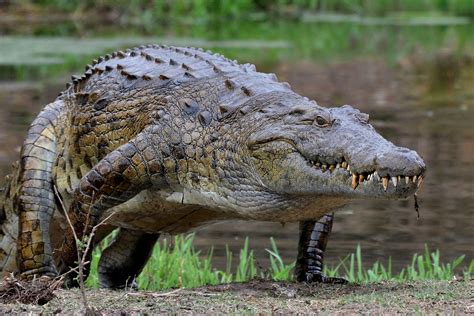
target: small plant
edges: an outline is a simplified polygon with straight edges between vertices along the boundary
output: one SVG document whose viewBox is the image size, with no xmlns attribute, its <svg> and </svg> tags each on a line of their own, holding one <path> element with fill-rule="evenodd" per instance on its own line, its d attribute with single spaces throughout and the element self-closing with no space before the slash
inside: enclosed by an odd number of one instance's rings
<svg viewBox="0 0 474 316">
<path fill-rule="evenodd" d="M 336 267 L 325 267 L 325 273 L 329 276 L 341 276 L 340 270 L 343 269 L 345 273 L 344 277 L 350 282 L 355 283 L 370 283 L 384 281 L 398 281 L 400 282 L 422 280 L 452 280 L 456 275 L 455 271 L 465 259 L 464 254 L 447 263 L 441 263 L 439 249 L 431 253 L 425 244 L 425 251 L 423 255 L 414 254 L 411 263 L 404 268 L 397 274 L 393 274 L 392 269 L 392 262 L 390 257 L 386 266 L 378 261 L 373 264 L 370 268 L 364 270 L 361 247 L 358 245 L 355 252 L 342 259 Z M 472 260 L 467 269 L 462 272 L 464 280 L 469 280 L 474 270 L 474 260 Z"/>
<path fill-rule="evenodd" d="M 411 264 L 401 271 L 398 279 L 405 280 L 422 280 L 426 279 L 445 280 L 449 280 L 453 278 L 455 269 L 463 262 L 465 256 L 463 255 L 446 264 L 441 263 L 439 250 L 430 253 L 428 248 L 425 244 L 425 253 L 422 255 L 414 255 Z"/>
<path fill-rule="evenodd" d="M 212 268 L 211 263 L 213 252 L 212 248 L 206 256 L 201 256 L 200 252 L 195 249 L 192 244 L 194 239 L 194 234 L 185 236 L 181 235 L 175 237 L 172 246 L 167 238 L 161 244 L 157 243 L 150 259 L 137 280 L 139 288 L 152 290 L 173 288 L 174 287 L 185 287 L 183 288 L 195 287 L 206 284 L 218 284 L 225 280 L 223 273 Z"/>
<path fill-rule="evenodd" d="M 271 236 L 270 240 L 272 248 L 271 250 L 267 249 L 266 250 L 270 255 L 271 275 L 272 279 L 276 281 L 280 281 L 291 280 L 293 279 L 293 270 L 295 266 L 295 261 L 290 264 L 286 265 L 283 261 L 279 253 L 274 239 Z"/>
<path fill-rule="evenodd" d="M 244 243 L 244 247 L 240 251 L 239 262 L 234 280 L 237 282 L 243 282 L 256 277 L 257 273 L 255 265 L 255 262 L 253 250 L 249 250 L 249 241 L 247 236 Z"/>
</svg>

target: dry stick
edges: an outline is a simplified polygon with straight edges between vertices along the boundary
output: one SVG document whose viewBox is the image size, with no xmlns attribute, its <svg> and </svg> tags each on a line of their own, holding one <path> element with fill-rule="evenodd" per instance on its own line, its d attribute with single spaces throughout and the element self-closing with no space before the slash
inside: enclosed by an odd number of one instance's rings
<svg viewBox="0 0 474 316">
<path fill-rule="evenodd" d="M 133 296 L 143 296 L 148 297 L 146 296 L 157 297 L 161 297 L 172 296 L 184 290 L 184 288 L 179 288 L 168 292 L 162 293 L 147 293 L 149 292 L 144 293 L 130 292 L 126 293 L 126 295 Z"/>
<path fill-rule="evenodd" d="M 419 207 L 417 195 L 415 192 L 414 197 L 414 207 L 417 214 L 417 220 L 421 219 L 420 218 Z"/>
<path fill-rule="evenodd" d="M 80 241 L 77 235 L 73 225 L 69 217 L 68 212 L 60 196 L 56 186 L 54 184 L 54 189 L 56 196 L 57 196 L 64 213 L 70 228 L 72 231 L 76 244 L 76 249 L 79 267 L 78 266 L 79 282 L 80 290 L 82 297 L 83 303 L 86 310 L 86 311 L 90 310 L 90 306 L 87 299 L 83 283 L 83 277 L 81 261 L 81 257 L 79 247 Z"/>
<path fill-rule="evenodd" d="M 168 292 L 161 293 L 143 292 L 129 292 L 124 295 L 130 296 L 147 297 L 163 297 L 174 296 L 178 295 L 179 292 L 182 292 L 182 294 L 196 295 L 203 296 L 218 296 L 221 294 L 217 293 L 208 293 L 195 290 L 187 290 L 184 288 L 177 288 L 179 289 L 172 290 Z"/>
<path fill-rule="evenodd" d="M 113 212 L 110 214 L 100 222 L 93 227 L 91 233 L 89 234 L 85 249 L 82 254 L 82 257 L 79 262 L 79 281 L 81 292 L 84 298 L 86 297 L 85 293 L 84 274 L 84 267 L 87 263 L 86 264 L 87 255 L 90 249 L 95 235 L 98 228 L 106 223 L 116 212 Z M 86 300 L 84 300 L 85 304 L 86 311 L 86 315 L 88 311 L 94 314 L 93 309 L 88 304 Z M 77 250 L 78 257 L 80 257 L 80 250 L 76 246 Z M 94 199 L 94 194 L 92 195 L 92 204 Z M 88 213 L 90 215 L 91 208 L 90 206 Z M 88 219 L 86 223 L 88 226 Z M 70 229 L 73 229 L 72 225 Z"/>
<path fill-rule="evenodd" d="M 79 267 L 70 267 L 68 271 L 66 272 L 65 272 L 57 277 L 56 278 L 56 279 L 60 279 L 69 274 L 73 272 L 75 272 L 79 273 Z M 87 261 L 83 264 L 87 265 L 92 261 Z"/>
<path fill-rule="evenodd" d="M 78 237 L 73 225 L 71 221 L 68 213 L 60 196 L 56 186 L 53 186 L 56 196 L 57 196 L 64 213 L 70 228 L 72 231 L 76 244 L 76 249 L 78 261 L 78 267 L 72 268 L 66 273 L 64 275 L 76 270 L 78 271 L 79 285 L 84 307 L 85 307 L 87 313 L 93 310 L 89 304 L 87 298 L 85 291 L 84 276 L 84 266 L 90 262 L 86 261 L 87 257 L 87 253 L 89 252 L 93 239 L 98 228 L 101 226 L 117 212 L 113 212 L 92 228 L 92 230 L 88 237 L 85 249 L 81 256 L 81 248 L 83 243 L 81 241 Z M 86 225 L 84 229 L 83 234 L 84 235 L 89 224 L 89 220 L 92 206 L 94 199 L 94 192 L 92 196 L 91 204 L 88 211 L 86 221 Z"/>
</svg>

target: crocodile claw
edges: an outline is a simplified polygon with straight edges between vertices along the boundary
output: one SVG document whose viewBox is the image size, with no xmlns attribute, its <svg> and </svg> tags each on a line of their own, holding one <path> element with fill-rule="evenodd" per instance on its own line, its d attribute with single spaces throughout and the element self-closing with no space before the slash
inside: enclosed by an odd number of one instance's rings
<svg viewBox="0 0 474 316">
<path fill-rule="evenodd" d="M 333 277 L 328 277 L 323 274 L 319 273 L 306 273 L 306 282 L 309 283 L 314 283 L 335 284 L 347 284 L 348 282 L 347 280 L 343 278 Z"/>
</svg>

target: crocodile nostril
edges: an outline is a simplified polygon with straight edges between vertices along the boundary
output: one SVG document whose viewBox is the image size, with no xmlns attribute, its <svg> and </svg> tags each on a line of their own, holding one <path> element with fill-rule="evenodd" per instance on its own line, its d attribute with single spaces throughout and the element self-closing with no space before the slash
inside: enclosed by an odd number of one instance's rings
<svg viewBox="0 0 474 316">
<path fill-rule="evenodd" d="M 422 159 L 416 152 L 406 148 L 400 147 L 392 147 L 383 152 L 380 152 L 376 154 L 373 160 L 374 164 L 379 172 L 381 176 L 393 175 L 408 176 L 423 175 L 426 167 Z"/>
<path fill-rule="evenodd" d="M 406 153 L 413 152 L 413 151 L 407 148 L 403 147 L 399 147 L 398 150 L 398 151 L 402 153 Z"/>
</svg>

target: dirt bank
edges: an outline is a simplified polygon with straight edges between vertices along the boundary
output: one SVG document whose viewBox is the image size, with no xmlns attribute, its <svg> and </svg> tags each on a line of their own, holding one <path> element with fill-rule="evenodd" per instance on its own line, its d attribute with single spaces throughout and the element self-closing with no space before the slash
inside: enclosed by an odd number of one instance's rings
<svg viewBox="0 0 474 316">
<path fill-rule="evenodd" d="M 384 283 L 368 285 L 309 285 L 284 282 L 254 281 L 246 283 L 203 287 L 192 289 L 181 289 L 158 292 L 144 292 L 97 290 L 89 290 L 87 294 L 92 306 L 104 314 L 130 313 L 237 313 L 276 313 L 280 314 L 297 313 L 359 313 L 363 312 L 378 313 L 414 313 L 419 312 L 432 314 L 439 313 L 461 314 L 474 313 L 474 279 L 470 282 L 454 282 L 427 281 L 404 284 L 392 283 Z M 83 309 L 78 289 L 68 290 L 60 289 L 55 292 L 56 298 L 45 305 L 0 304 L 0 314 L 23 313 L 77 313 Z"/>
</svg>

